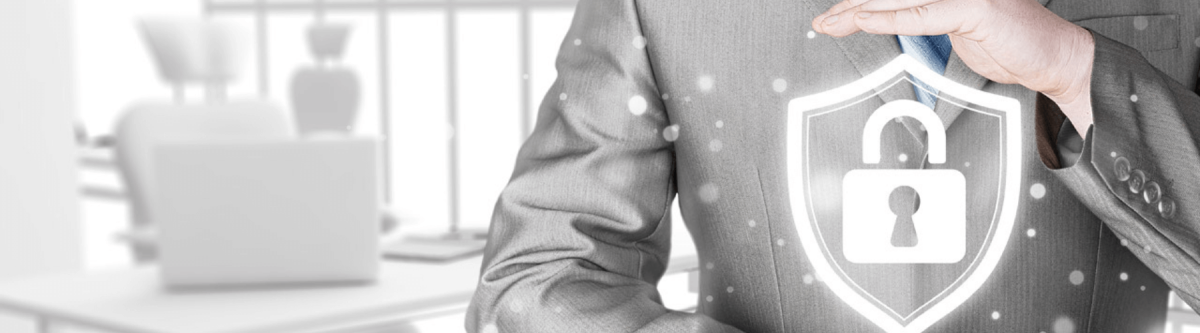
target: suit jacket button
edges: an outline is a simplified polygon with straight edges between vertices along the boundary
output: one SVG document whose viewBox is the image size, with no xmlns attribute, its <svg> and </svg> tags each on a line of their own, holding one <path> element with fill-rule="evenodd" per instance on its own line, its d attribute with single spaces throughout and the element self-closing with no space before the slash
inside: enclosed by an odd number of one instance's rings
<svg viewBox="0 0 1200 333">
<path fill-rule="evenodd" d="M 1162 197 L 1158 204 L 1158 210 L 1160 215 L 1164 218 L 1169 219 L 1173 217 L 1175 213 L 1176 209 L 1174 201 L 1168 197 Z"/>
<path fill-rule="evenodd" d="M 1144 173 L 1140 170 L 1133 170 L 1129 176 L 1128 183 L 1130 192 L 1135 194 L 1140 193 L 1143 189 L 1146 181 L 1146 177 Z"/>
<path fill-rule="evenodd" d="M 1144 201 L 1148 204 L 1152 204 L 1156 202 L 1160 199 L 1161 193 L 1161 188 L 1155 181 L 1149 181 L 1145 183 L 1144 189 L 1143 196 Z"/>
<path fill-rule="evenodd" d="M 1114 163 L 1114 173 L 1119 181 L 1125 181 L 1129 179 L 1131 170 L 1130 164 L 1128 160 L 1124 157 L 1118 157 Z"/>
</svg>

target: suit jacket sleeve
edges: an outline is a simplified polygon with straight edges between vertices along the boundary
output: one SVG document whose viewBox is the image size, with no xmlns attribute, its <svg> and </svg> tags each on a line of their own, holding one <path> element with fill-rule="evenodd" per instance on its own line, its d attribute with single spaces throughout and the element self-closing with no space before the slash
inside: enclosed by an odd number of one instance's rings
<svg viewBox="0 0 1200 333">
<path fill-rule="evenodd" d="M 561 47 L 557 62 L 558 78 L 541 105 L 535 131 L 521 149 L 512 178 L 495 206 L 479 284 L 468 311 L 465 327 L 472 332 L 594 332 L 737 331 L 706 316 L 666 310 L 655 287 L 666 267 L 670 245 L 670 205 L 675 195 L 673 147 L 662 135 L 669 122 L 652 73 L 648 54 L 654 45 L 644 45 L 634 0 L 580 0 L 571 28 Z"/>
<path fill-rule="evenodd" d="M 1063 168 L 1054 171 L 1073 193 L 1116 233 L 1137 257 L 1171 286 L 1181 298 L 1194 307 L 1200 308 L 1200 200 L 1200 151 L 1196 134 L 1200 129 L 1200 96 L 1150 65 L 1137 50 L 1094 33 L 1096 47 L 1092 79 L 1093 126 L 1085 140 L 1079 140 L 1068 122 L 1057 137 Z M 1057 159 L 1042 149 L 1043 161 Z"/>
</svg>

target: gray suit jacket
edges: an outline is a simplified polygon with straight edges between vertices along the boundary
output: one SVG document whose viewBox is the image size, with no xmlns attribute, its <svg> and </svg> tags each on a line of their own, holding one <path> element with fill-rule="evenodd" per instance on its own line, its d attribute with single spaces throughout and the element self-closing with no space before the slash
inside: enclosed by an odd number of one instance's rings
<svg viewBox="0 0 1200 333">
<path fill-rule="evenodd" d="M 647 331 L 864 332 L 881 330 L 814 279 L 812 266 L 801 245 L 789 198 L 786 139 L 789 100 L 849 83 L 881 67 L 901 53 L 894 37 L 859 34 L 840 39 L 810 34 L 809 21 L 837 0 L 687 0 L 581 0 L 556 64 L 559 76 L 542 104 L 536 130 L 521 150 L 511 181 L 497 202 L 480 282 L 466 321 L 468 331 L 535 332 Z M 1021 101 L 1021 187 L 1021 193 L 1013 233 L 994 272 L 969 299 L 928 328 L 932 332 L 1161 332 L 1167 292 L 1173 289 L 1193 306 L 1200 305 L 1200 157 L 1195 131 L 1200 131 L 1200 98 L 1194 92 L 1200 60 L 1200 6 L 1193 0 L 1042 0 L 1052 11 L 1094 32 L 1096 44 L 1093 86 L 1094 128 L 1075 155 L 1038 149 L 1038 142 L 1071 141 L 1070 130 L 1057 138 L 1054 108 L 1035 109 L 1037 94 L 1020 86 L 989 82 L 952 55 L 945 76 L 961 84 Z M 939 100 L 935 110 L 947 129 L 950 168 L 963 172 L 972 191 L 997 191 L 995 150 L 977 148 L 998 139 L 984 135 L 997 124 L 988 117 Z M 669 260 L 670 204 L 677 197 L 703 264 L 697 313 L 674 312 L 663 308 L 655 287 Z M 824 128 L 815 152 L 857 163 L 863 119 L 888 100 L 914 99 L 911 86 L 905 82 L 858 104 Z M 928 290 L 957 275 L 918 266 L 874 278 L 892 286 L 876 291 L 901 307 L 919 306 Z M 922 129 L 907 122 L 884 128 L 883 156 L 923 156 Z M 986 198 L 968 195 L 968 215 L 993 211 Z M 921 158 L 885 161 L 892 168 L 921 168 Z M 991 222 L 971 217 L 968 231 Z"/>
</svg>

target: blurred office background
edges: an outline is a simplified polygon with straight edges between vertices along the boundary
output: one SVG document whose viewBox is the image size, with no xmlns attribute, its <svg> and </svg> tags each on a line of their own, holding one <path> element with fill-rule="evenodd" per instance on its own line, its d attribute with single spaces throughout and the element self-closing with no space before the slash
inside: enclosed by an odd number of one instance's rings
<svg viewBox="0 0 1200 333">
<path fill-rule="evenodd" d="M 230 84 L 226 95 L 264 98 L 289 111 L 289 83 L 296 70 L 313 62 L 305 38 L 305 29 L 316 20 L 347 23 L 353 26 L 340 64 L 357 72 L 361 92 L 352 133 L 381 139 L 385 205 L 400 218 L 403 232 L 443 232 L 455 223 L 463 228 L 486 228 L 497 196 L 508 180 L 518 148 L 532 129 L 539 103 L 555 78 L 554 59 L 572 19 L 575 0 L 42 0 L 5 2 L 1 6 L 0 43 L 29 46 L 0 52 L 0 91 L 14 91 L 16 86 L 35 84 L 41 94 L 15 97 L 0 93 L 10 104 L 39 110 L 22 116 L 0 111 L 0 149 L 29 152 L 39 160 L 0 162 L 9 170 L 0 175 L 1 185 L 16 184 L 17 191 L 0 190 L 0 200 L 21 203 L 0 210 L 0 259 L 19 264 L 0 268 L 0 279 L 68 269 L 98 270 L 127 268 L 135 264 L 127 246 L 112 236 L 129 228 L 129 204 L 112 159 L 113 126 L 124 110 L 138 101 L 171 99 L 173 91 L 161 80 L 135 23 L 142 17 L 202 17 L 243 27 L 250 54 L 240 77 Z M 668 307 L 684 310 L 693 308 L 698 297 L 689 287 L 691 266 L 666 277 L 660 286 Z M 411 327 L 422 332 L 461 332 L 465 301 L 414 320 Z M 1172 298 L 1166 333 L 1200 332 L 1200 320 L 1184 303 Z M 672 257 L 694 259 L 695 249 L 676 209 Z M 20 314 L 0 313 L 0 330 L 33 329 Z M 194 100 L 205 93 L 193 86 L 185 94 Z M 43 200 L 47 197 L 69 197 L 64 201 Z"/>
</svg>

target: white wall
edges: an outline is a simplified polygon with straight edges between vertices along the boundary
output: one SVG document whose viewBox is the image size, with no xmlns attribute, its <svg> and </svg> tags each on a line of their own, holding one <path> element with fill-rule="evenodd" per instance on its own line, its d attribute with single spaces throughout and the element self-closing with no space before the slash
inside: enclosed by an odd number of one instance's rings
<svg viewBox="0 0 1200 333">
<path fill-rule="evenodd" d="M 72 126 L 74 122 L 73 65 L 71 37 L 71 0 L 0 0 L 0 280 L 32 274 L 77 269 L 81 259 L 75 150 Z"/>
</svg>

